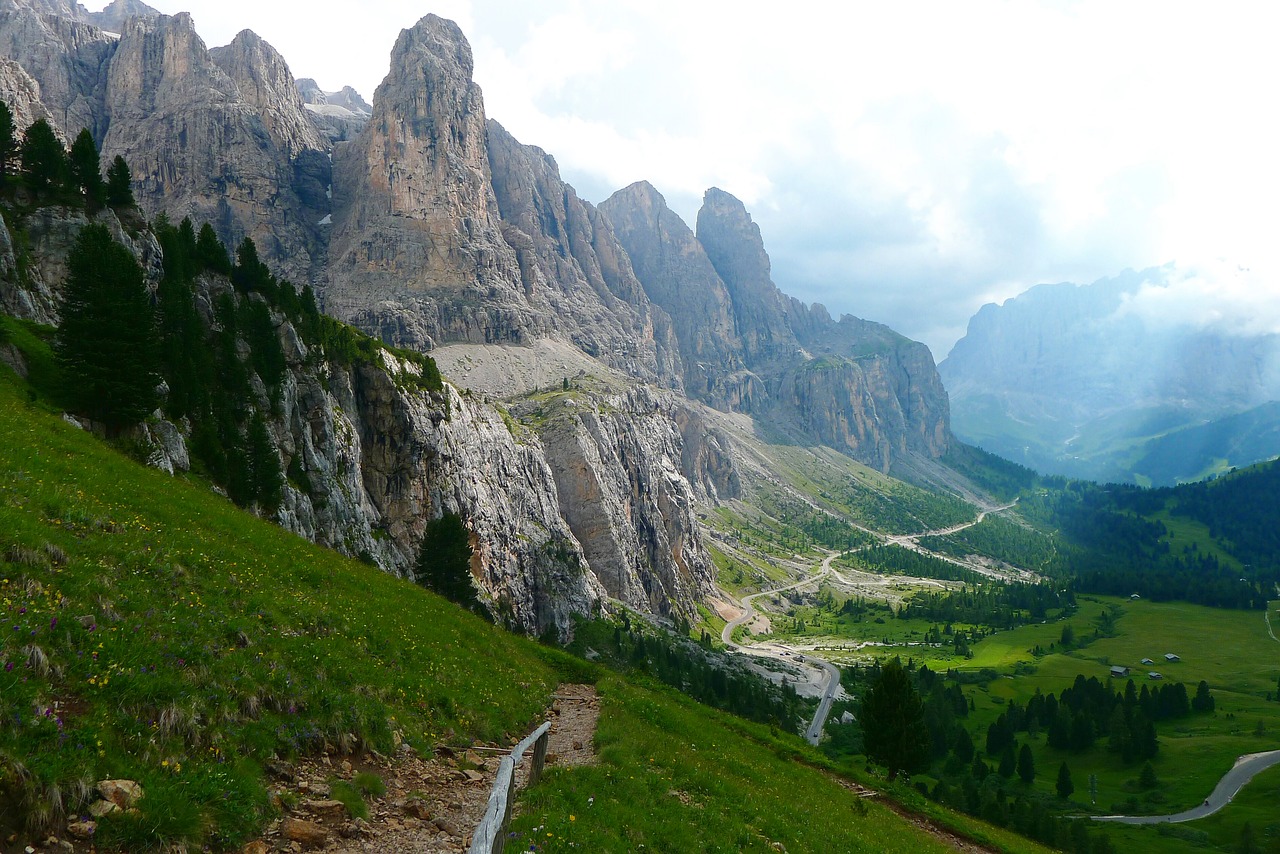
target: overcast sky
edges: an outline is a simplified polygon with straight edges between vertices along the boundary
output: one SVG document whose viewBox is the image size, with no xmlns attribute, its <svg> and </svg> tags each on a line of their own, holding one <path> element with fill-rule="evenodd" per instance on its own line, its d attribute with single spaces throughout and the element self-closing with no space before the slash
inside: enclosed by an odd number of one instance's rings
<svg viewBox="0 0 1280 854">
<path fill-rule="evenodd" d="M 350 83 L 371 100 L 399 31 L 430 11 L 457 20 L 471 41 L 488 112 L 521 140 L 553 153 L 566 180 L 593 203 L 635 180 L 649 179 L 692 227 L 704 189 L 716 185 L 742 198 L 761 227 L 779 287 L 803 299 L 884 323 L 929 345 L 942 360 L 976 309 L 1045 281 L 1084 281 L 1170 261 L 1205 271 L 1249 267 L 1248 286 L 1233 285 L 1235 312 L 1254 321 L 1280 314 L 1280 264 L 1280 124 L 1275 115 L 1280 63 L 1268 4 L 1144 2 L 816 2 L 781 4 L 695 0 L 445 0 L 428 6 L 376 0 L 294 3 L 255 0 L 148 0 L 162 12 L 190 11 L 209 47 L 227 43 L 241 28 L 253 29 L 283 53 L 296 77 L 313 77 L 329 91 Z M 1181 300 L 1192 317 L 1222 294 L 1209 273 L 1185 277 Z"/>
</svg>

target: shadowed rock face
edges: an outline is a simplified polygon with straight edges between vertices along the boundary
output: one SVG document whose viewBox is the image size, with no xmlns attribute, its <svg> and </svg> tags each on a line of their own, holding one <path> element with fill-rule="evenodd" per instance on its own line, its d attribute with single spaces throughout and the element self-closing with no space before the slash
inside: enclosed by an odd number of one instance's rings
<svg viewBox="0 0 1280 854">
<path fill-rule="evenodd" d="M 601 206 L 612 222 L 648 295 L 672 315 L 685 365 L 685 386 L 690 395 L 722 409 L 749 412 L 766 418 L 775 426 L 838 449 L 886 472 L 898 457 L 913 452 L 936 458 L 946 452 L 949 440 L 947 399 L 927 348 L 880 325 L 847 316 L 836 322 L 821 305 L 808 306 L 783 294 L 774 284 L 760 232 L 739 200 L 719 189 L 708 190 L 695 236 L 649 185 L 640 183 L 618 192 Z"/>
<path fill-rule="evenodd" d="M 616 193 L 601 205 L 625 250 L 649 300 L 663 309 L 672 319 L 682 361 L 685 391 L 691 396 L 721 408 L 751 411 L 753 396 L 745 371 L 743 351 L 728 291 L 691 229 L 666 206 L 665 199 L 648 182 L 639 182 Z"/>
</svg>

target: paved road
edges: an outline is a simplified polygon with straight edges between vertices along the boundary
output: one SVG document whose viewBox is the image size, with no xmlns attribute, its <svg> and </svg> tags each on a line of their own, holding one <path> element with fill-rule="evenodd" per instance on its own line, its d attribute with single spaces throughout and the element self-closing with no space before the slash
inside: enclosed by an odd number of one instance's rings
<svg viewBox="0 0 1280 854">
<path fill-rule="evenodd" d="M 1139 825 L 1186 822 L 1206 817 L 1221 809 L 1257 774 L 1273 766 L 1280 765 L 1280 750 L 1242 755 L 1230 771 L 1221 779 L 1207 800 L 1194 808 L 1173 815 L 1157 816 L 1093 816 L 1093 820 Z"/>
<path fill-rule="evenodd" d="M 815 716 L 805 733 L 806 740 L 811 744 L 816 746 L 819 742 L 835 696 L 840 688 L 840 668 L 826 660 L 810 657 L 806 659 L 819 665 L 827 674 L 827 682 Z"/>
<path fill-rule="evenodd" d="M 805 739 L 815 746 L 819 741 L 834 698 L 840 687 L 840 669 L 830 662 L 810 655 L 802 655 L 802 661 L 820 668 L 826 673 L 826 680 L 817 711 L 805 734 Z M 755 615 L 753 603 L 757 598 L 783 592 L 812 583 L 818 583 L 832 573 L 832 561 L 840 555 L 833 552 L 825 558 L 816 572 L 795 583 L 749 595 L 741 600 L 742 614 L 727 623 L 722 630 L 721 640 L 727 645 L 731 644 L 733 631 L 739 626 L 751 620 Z M 753 656 L 786 659 L 781 652 L 768 649 L 740 646 L 740 651 Z"/>
</svg>

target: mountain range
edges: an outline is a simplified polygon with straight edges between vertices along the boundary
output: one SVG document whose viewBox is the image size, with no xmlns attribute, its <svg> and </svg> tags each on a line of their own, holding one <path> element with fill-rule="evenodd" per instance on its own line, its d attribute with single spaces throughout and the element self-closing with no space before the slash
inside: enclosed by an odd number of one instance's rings
<svg viewBox="0 0 1280 854">
<path fill-rule="evenodd" d="M 1046 473 L 1093 480 L 1162 485 L 1190 481 L 1280 455 L 1280 425 L 1275 421 L 1276 401 L 1280 401 L 1280 336 L 1227 325 L 1169 319 L 1141 310 L 1140 303 L 1171 294 L 1190 272 L 1171 265 L 1124 273 L 1083 286 L 1067 283 L 1038 285 L 1001 305 L 985 305 L 970 321 L 967 333 L 938 367 L 950 396 L 956 433 L 964 441 Z"/>
<path fill-rule="evenodd" d="M 351 90 L 329 93 L 294 79 L 283 56 L 247 29 L 226 46 L 207 49 L 188 14 L 169 16 L 120 0 L 96 16 L 59 0 L 1 0 L 0 97 L 12 105 L 20 124 L 45 116 L 67 140 L 88 127 L 107 161 L 121 155 L 132 169 L 136 197 L 146 215 L 210 224 L 228 247 L 250 238 L 276 274 L 317 291 L 327 312 L 395 346 L 430 352 L 453 387 L 426 408 L 398 390 L 392 371 L 370 368 L 337 378 L 307 367 L 288 322 L 278 317 L 278 332 L 296 358 L 285 406 L 269 418 L 271 436 L 284 465 L 306 474 L 311 492 L 289 485 L 277 521 L 302 534 L 401 573 L 408 571 L 429 518 L 459 512 L 480 545 L 472 572 L 487 604 L 530 632 L 560 627 L 607 596 L 655 614 L 688 614 L 709 593 L 712 569 L 696 507 L 744 497 L 757 479 L 782 480 L 753 448 L 828 446 L 875 471 L 928 480 L 951 445 L 947 397 L 927 348 L 884 327 L 790 299 L 774 285 L 762 235 L 739 199 L 710 188 L 694 229 L 679 219 L 652 185 L 634 183 L 597 208 L 576 195 L 546 151 L 519 142 L 486 115 L 468 43 L 456 25 L 431 14 L 401 33 L 371 107 Z M 26 275 L 7 278 L 0 296 L 5 312 L 54 324 L 62 267 L 43 259 Z M 22 236 L 42 259 L 64 256 L 84 214 L 27 222 Z M 157 251 L 141 236 L 135 252 L 157 274 Z M 182 424 L 164 433 L 185 443 Z"/>
</svg>

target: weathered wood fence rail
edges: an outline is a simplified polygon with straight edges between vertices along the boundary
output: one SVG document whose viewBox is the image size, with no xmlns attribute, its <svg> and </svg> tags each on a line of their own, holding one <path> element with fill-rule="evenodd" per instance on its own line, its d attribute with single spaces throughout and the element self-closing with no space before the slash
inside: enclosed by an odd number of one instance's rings
<svg viewBox="0 0 1280 854">
<path fill-rule="evenodd" d="M 473 836 L 468 854 L 499 854 L 504 851 L 516 784 L 515 771 L 529 746 L 533 747 L 532 762 L 527 785 L 534 785 L 540 777 L 544 766 L 551 724 L 548 720 L 515 747 L 510 754 L 502 758 L 485 813 Z"/>
</svg>

